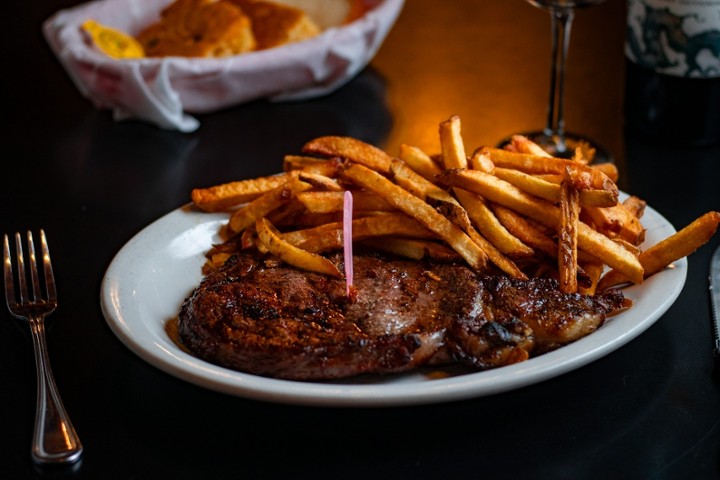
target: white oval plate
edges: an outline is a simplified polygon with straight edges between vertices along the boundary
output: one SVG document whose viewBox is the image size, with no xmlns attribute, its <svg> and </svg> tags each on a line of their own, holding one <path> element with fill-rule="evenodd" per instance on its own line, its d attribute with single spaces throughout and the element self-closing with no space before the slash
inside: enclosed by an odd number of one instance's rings
<svg viewBox="0 0 720 480">
<path fill-rule="evenodd" d="M 205 253 L 213 242 L 219 242 L 218 230 L 227 219 L 227 214 L 207 214 L 187 205 L 160 218 L 133 237 L 113 259 L 103 279 L 101 293 L 102 310 L 111 329 L 128 348 L 154 366 L 174 376 L 213 390 L 252 399 L 282 403 L 324 406 L 382 406 L 423 404 L 450 401 L 495 394 L 543 381 L 578 368 L 606 355 L 632 340 L 653 324 L 672 304 L 681 292 L 686 279 L 687 261 L 683 259 L 639 285 L 626 288 L 624 294 L 635 302 L 633 308 L 610 319 L 594 333 L 560 349 L 520 363 L 482 372 L 470 372 L 453 367 L 384 376 L 366 375 L 351 379 L 331 382 L 303 382 L 266 378 L 231 370 L 208 363 L 181 350 L 166 333 L 164 324 L 177 318 L 182 302 L 201 281 Z M 642 220 L 647 229 L 647 244 L 653 244 L 675 232 L 673 226 L 656 211 L 648 207 Z"/>
</svg>

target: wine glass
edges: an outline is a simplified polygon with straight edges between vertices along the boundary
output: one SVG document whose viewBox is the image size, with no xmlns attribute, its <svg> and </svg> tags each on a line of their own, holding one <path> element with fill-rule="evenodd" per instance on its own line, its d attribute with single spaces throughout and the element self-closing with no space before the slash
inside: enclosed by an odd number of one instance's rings
<svg viewBox="0 0 720 480">
<path fill-rule="evenodd" d="M 611 161 L 611 155 L 601 146 L 582 136 L 565 132 L 564 109 L 564 84 L 566 63 L 573 19 L 576 9 L 602 3 L 606 0 L 525 0 L 530 4 L 548 12 L 551 17 L 552 41 L 551 53 L 552 57 L 551 68 L 550 87 L 546 126 L 543 130 L 520 133 L 540 146 L 554 156 L 566 158 L 572 157 L 576 147 L 583 146 L 595 149 L 594 162 Z M 500 147 L 510 143 L 511 137 L 500 142 Z"/>
</svg>

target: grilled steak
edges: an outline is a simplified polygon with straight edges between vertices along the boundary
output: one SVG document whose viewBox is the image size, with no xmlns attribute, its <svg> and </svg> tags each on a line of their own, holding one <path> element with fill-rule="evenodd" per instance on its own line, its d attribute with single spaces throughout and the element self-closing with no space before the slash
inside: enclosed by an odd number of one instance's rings
<svg viewBox="0 0 720 480">
<path fill-rule="evenodd" d="M 427 363 L 462 362 L 483 370 L 524 360 L 534 353 L 543 352 L 573 341 L 593 331 L 602 324 L 607 315 L 626 307 L 627 302 L 619 291 L 590 296 L 560 294 L 555 281 L 544 279 L 522 281 L 478 275 L 461 264 L 410 261 L 369 253 L 354 255 L 355 293 L 348 299 L 344 281 L 278 264 L 255 253 L 243 253 L 233 257 L 220 269 L 208 275 L 184 303 L 179 316 L 179 336 L 184 345 L 200 358 L 229 368 L 265 376 L 294 379 L 334 379 L 365 373 L 387 373 L 406 371 Z M 342 267 L 342 256 L 330 258 Z"/>
</svg>

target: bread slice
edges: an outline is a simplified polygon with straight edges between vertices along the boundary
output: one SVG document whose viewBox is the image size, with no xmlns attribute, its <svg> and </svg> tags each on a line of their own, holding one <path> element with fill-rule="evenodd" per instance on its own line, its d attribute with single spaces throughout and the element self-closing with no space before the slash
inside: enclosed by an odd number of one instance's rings
<svg viewBox="0 0 720 480">
<path fill-rule="evenodd" d="M 147 56 L 221 57 L 238 54 L 254 50 L 257 44 L 253 34 L 251 20 L 237 5 L 225 0 L 178 0 L 163 10 L 160 21 L 148 27 L 137 36 Z"/>
<path fill-rule="evenodd" d="M 320 27 L 303 10 L 290 6 L 283 5 L 274 1 L 256 0 L 229 0 L 240 7 L 251 20 L 253 34 L 257 43 L 257 49 L 265 49 L 303 40 L 316 36 L 321 32 Z"/>
</svg>

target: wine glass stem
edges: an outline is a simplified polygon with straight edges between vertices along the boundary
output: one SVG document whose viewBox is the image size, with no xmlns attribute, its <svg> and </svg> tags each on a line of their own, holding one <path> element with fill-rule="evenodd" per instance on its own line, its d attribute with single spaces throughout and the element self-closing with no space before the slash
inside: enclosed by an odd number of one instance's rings
<svg viewBox="0 0 720 480">
<path fill-rule="evenodd" d="M 564 131 L 564 83 L 566 63 L 574 13 L 572 9 L 559 9 L 550 12 L 551 16 L 552 40 L 552 54 L 550 88 L 545 135 L 557 137 L 558 151 L 565 150 Z"/>
</svg>

